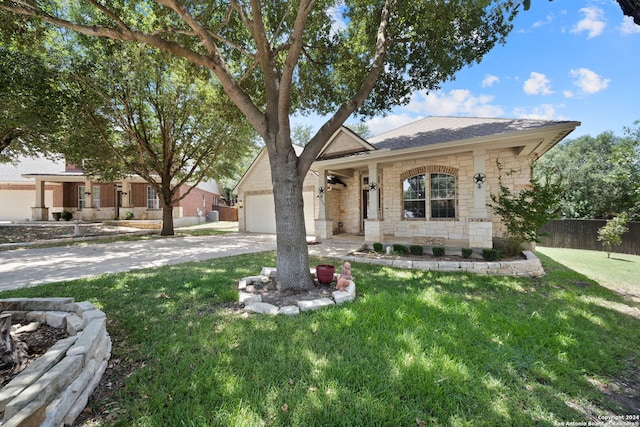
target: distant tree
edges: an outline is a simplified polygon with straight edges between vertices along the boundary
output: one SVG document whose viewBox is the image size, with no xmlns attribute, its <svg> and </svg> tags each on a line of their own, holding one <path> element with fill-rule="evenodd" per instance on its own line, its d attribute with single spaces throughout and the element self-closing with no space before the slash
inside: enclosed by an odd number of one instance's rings
<svg viewBox="0 0 640 427">
<path fill-rule="evenodd" d="M 193 68 L 185 61 L 147 47 L 127 49 L 110 47 L 102 50 L 94 46 L 83 54 L 90 56 L 85 73 L 75 75 L 77 89 L 86 94 L 82 105 L 84 122 L 78 122 L 62 150 L 69 160 L 82 163 L 84 171 L 100 180 L 110 181 L 128 174 L 136 174 L 145 179 L 158 195 L 163 214 L 162 235 L 173 235 L 173 206 L 187 196 L 193 187 L 204 180 L 214 178 L 218 180 L 237 175 L 243 158 L 250 152 L 255 135 L 251 127 L 216 86 L 209 81 L 209 74 Z M 186 192 L 180 193 L 181 186 L 186 184 L 191 188 Z"/>
<path fill-rule="evenodd" d="M 369 128 L 366 123 L 360 122 L 356 122 L 358 123 L 347 123 L 345 126 L 347 127 L 357 134 L 361 137 L 365 139 L 371 136 L 371 132 Z"/>
<path fill-rule="evenodd" d="M 568 218 L 609 218 L 621 212 L 631 212 L 639 205 L 640 157 L 638 133 L 627 130 L 628 134 L 626 138 L 618 138 L 611 132 L 604 132 L 596 137 L 586 136 L 562 142 L 551 150 L 536 163 L 536 172 L 540 174 L 561 175 L 565 185 L 561 200 L 560 207 L 563 215 Z"/>
<path fill-rule="evenodd" d="M 311 139 L 313 135 L 313 127 L 310 125 L 294 125 L 292 129 L 291 135 L 292 143 L 302 147 L 306 146 Z"/>
<path fill-rule="evenodd" d="M 622 235 L 629 230 L 626 224 L 628 221 L 628 217 L 625 212 L 607 221 L 605 225 L 599 229 L 597 233 L 598 235 L 597 240 L 601 242 L 607 253 L 607 257 L 610 258 L 610 254 L 615 246 L 620 246 L 622 242 Z"/>
</svg>

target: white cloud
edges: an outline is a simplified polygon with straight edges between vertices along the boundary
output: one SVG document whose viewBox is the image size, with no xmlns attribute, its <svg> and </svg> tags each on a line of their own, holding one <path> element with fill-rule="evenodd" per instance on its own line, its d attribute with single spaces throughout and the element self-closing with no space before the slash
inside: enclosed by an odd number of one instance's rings
<svg viewBox="0 0 640 427">
<path fill-rule="evenodd" d="M 522 108 L 514 108 L 514 116 L 518 118 L 527 119 L 549 120 L 554 119 L 562 119 L 561 117 L 557 117 L 555 107 L 551 104 L 543 104 L 535 108 L 530 109 Z"/>
<path fill-rule="evenodd" d="M 530 73 L 530 78 L 525 81 L 523 87 L 524 92 L 529 95 L 549 95 L 553 93 L 550 87 L 550 82 L 548 78 L 543 74 L 535 72 Z"/>
<path fill-rule="evenodd" d="M 604 11 L 597 7 L 586 7 L 579 10 L 586 16 L 580 21 L 576 25 L 570 32 L 578 34 L 586 31 L 588 34 L 588 38 L 596 37 L 602 33 L 607 23 L 603 19 Z"/>
<path fill-rule="evenodd" d="M 495 117 L 503 114 L 503 110 L 499 107 L 491 104 L 494 100 L 494 96 L 484 95 L 475 96 L 469 90 L 463 89 L 456 89 L 448 92 L 435 91 L 427 94 L 423 91 L 418 92 L 414 94 L 410 103 L 403 109 L 421 114 L 432 115 L 465 115 L 481 117 Z"/>
<path fill-rule="evenodd" d="M 623 34 L 629 34 L 640 33 L 640 25 L 635 24 L 632 17 L 625 16 L 622 23 L 620 27 L 620 32 Z"/>
<path fill-rule="evenodd" d="M 605 79 L 601 76 L 591 70 L 584 68 L 572 69 L 569 73 L 571 77 L 574 77 L 574 84 L 585 94 L 593 94 L 601 91 L 607 88 L 610 82 L 610 79 Z"/>
<path fill-rule="evenodd" d="M 396 114 L 383 117 L 376 117 L 366 122 L 366 124 L 369 129 L 372 136 L 376 136 L 388 131 L 392 130 L 425 117 L 403 113 L 401 114 Z"/>
<path fill-rule="evenodd" d="M 536 28 L 544 26 L 552 23 L 554 19 L 554 15 L 552 14 L 548 14 L 545 18 L 544 20 L 539 20 L 533 23 L 532 28 Z"/>
<path fill-rule="evenodd" d="M 482 83 L 482 87 L 490 87 L 494 85 L 495 83 L 499 83 L 500 79 L 496 76 L 491 74 L 487 74 L 483 80 Z"/>
<path fill-rule="evenodd" d="M 483 117 L 500 117 L 504 115 L 504 110 L 499 106 L 492 104 L 494 97 L 487 95 L 474 95 L 467 89 L 456 89 L 448 92 L 436 91 L 428 93 L 421 91 L 414 93 L 409 104 L 395 109 L 396 114 L 370 120 L 367 123 L 372 135 L 377 135 L 428 116 L 460 116 Z"/>
</svg>

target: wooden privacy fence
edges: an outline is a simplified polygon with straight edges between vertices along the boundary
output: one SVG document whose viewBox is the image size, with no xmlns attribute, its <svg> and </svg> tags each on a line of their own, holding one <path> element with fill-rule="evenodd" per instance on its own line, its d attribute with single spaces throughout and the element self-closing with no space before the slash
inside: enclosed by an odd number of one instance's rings
<svg viewBox="0 0 640 427">
<path fill-rule="evenodd" d="M 606 224 L 606 220 L 593 220 L 565 219 L 551 221 L 541 228 L 542 231 L 550 234 L 550 236 L 541 238 L 539 246 L 581 249 L 604 251 L 603 246 L 597 239 L 597 230 Z M 640 222 L 628 222 L 626 225 L 630 230 L 622 235 L 622 245 L 614 247 L 614 251 L 619 253 L 636 254 L 640 254 Z"/>
<path fill-rule="evenodd" d="M 238 208 L 232 207 L 219 205 L 215 206 L 213 210 L 219 212 L 219 221 L 231 221 L 238 222 Z"/>
</svg>

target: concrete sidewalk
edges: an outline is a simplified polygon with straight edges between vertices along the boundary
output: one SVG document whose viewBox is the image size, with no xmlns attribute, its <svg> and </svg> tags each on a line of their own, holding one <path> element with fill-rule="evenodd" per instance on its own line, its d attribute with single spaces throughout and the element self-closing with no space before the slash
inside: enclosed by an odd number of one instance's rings
<svg viewBox="0 0 640 427">
<path fill-rule="evenodd" d="M 218 235 L 179 237 L 122 242 L 100 243 L 62 247 L 0 251 L 0 290 L 6 290 L 37 285 L 45 283 L 70 280 L 105 274 L 223 257 L 272 250 L 276 249 L 276 235 L 236 233 Z M 309 246 L 309 255 L 314 256 L 338 258 L 359 247 L 359 243 L 336 241 L 327 242 Z"/>
</svg>

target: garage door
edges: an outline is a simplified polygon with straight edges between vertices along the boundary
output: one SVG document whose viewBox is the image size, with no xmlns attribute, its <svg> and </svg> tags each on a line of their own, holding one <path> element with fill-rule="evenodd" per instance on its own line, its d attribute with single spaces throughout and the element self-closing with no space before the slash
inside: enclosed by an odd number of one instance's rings
<svg viewBox="0 0 640 427">
<path fill-rule="evenodd" d="M 35 205 L 35 190 L 33 189 L 25 190 L 18 189 L 14 190 L 4 190 L 1 197 L 2 203 L 0 203 L 0 220 L 13 221 L 22 221 L 31 219 L 31 207 Z M 53 200 L 53 191 L 45 191 L 45 205 L 50 208 L 51 208 Z"/>
<path fill-rule="evenodd" d="M 245 198 L 246 229 L 248 232 L 276 234 L 275 211 L 273 195 L 268 194 L 266 195 L 250 195 Z M 314 206 L 315 198 L 312 192 L 305 192 L 303 195 L 305 214 L 305 224 L 308 235 L 315 235 L 315 211 Z"/>
</svg>

